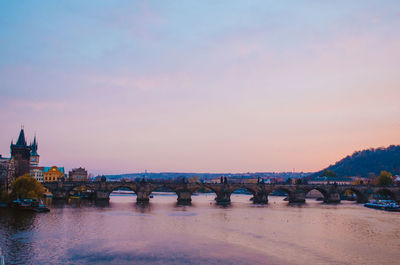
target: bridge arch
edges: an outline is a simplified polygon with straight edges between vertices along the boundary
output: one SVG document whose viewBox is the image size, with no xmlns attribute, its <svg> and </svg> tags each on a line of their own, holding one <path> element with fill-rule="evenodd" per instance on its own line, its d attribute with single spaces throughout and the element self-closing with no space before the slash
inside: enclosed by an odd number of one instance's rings
<svg viewBox="0 0 400 265">
<path fill-rule="evenodd" d="M 390 190 L 391 189 L 385 188 L 380 188 L 376 190 L 375 191 L 373 194 L 374 197 L 383 198 L 381 199 L 386 199 L 397 200 L 395 193 Z"/>
<path fill-rule="evenodd" d="M 113 185 L 111 185 L 107 186 L 105 191 L 99 190 L 96 193 L 96 199 L 99 200 L 107 200 L 111 202 L 117 202 L 121 201 L 121 199 L 125 198 L 130 202 L 137 201 L 137 193 L 135 187 L 132 187 L 132 186 L 125 183 L 119 183 L 116 186 L 114 182 Z"/>
<path fill-rule="evenodd" d="M 165 183 L 167 184 L 162 184 L 156 185 L 149 190 L 149 194 L 148 194 L 151 199 L 153 193 L 157 191 L 162 192 L 169 192 L 177 195 L 177 201 L 178 205 L 190 205 L 192 200 L 192 195 L 194 191 L 194 189 L 189 189 L 186 183 L 178 185 L 174 185 L 169 183 Z"/>
<path fill-rule="evenodd" d="M 318 187 L 312 187 L 312 188 L 304 190 L 305 194 L 305 198 L 307 199 L 307 195 L 308 196 L 310 192 L 314 191 L 318 191 L 323 197 L 323 200 L 324 202 L 328 200 L 329 194 L 328 196 L 328 191 L 322 188 Z"/>
<path fill-rule="evenodd" d="M 216 201 L 218 196 L 217 191 L 217 190 L 205 184 L 202 184 L 192 189 L 191 190 L 191 194 L 194 199 L 195 203 L 196 202 L 196 198 L 200 198 L 198 196 L 205 196 L 205 197 L 211 201 Z M 195 196 L 193 196 L 194 194 Z M 197 196 L 195 195 L 199 195 Z"/>
<path fill-rule="evenodd" d="M 78 183 L 74 185 L 67 189 L 65 194 L 66 196 L 66 198 L 70 198 L 73 195 L 72 192 L 79 192 L 77 193 L 83 192 L 89 190 L 91 190 L 91 194 L 92 193 L 90 197 L 87 198 L 89 199 L 93 199 L 94 197 L 95 188 L 90 185 L 89 185 L 86 183 Z"/>
<path fill-rule="evenodd" d="M 204 184 L 203 187 L 198 187 L 195 191 L 196 193 L 199 189 L 200 190 L 204 188 L 207 189 L 211 191 L 210 193 L 214 193 L 216 195 L 221 191 L 213 187 L 213 185 L 208 185 Z"/>
<path fill-rule="evenodd" d="M 111 186 L 113 187 L 108 187 L 107 191 L 108 195 L 111 195 L 112 192 L 120 190 L 128 190 L 133 191 L 135 195 L 137 194 L 136 190 L 132 187 L 130 185 L 126 185 L 125 183 L 125 185 L 121 183 L 121 185 Z"/>
<path fill-rule="evenodd" d="M 268 199 L 270 196 L 275 196 L 273 195 L 274 192 L 278 194 L 279 195 L 274 195 L 277 196 L 288 196 L 283 200 L 288 200 L 290 201 L 294 196 L 294 192 L 287 188 L 288 187 L 280 186 L 275 186 L 268 192 L 267 193 Z"/>
<path fill-rule="evenodd" d="M 150 190 L 150 194 L 154 196 L 154 192 L 164 192 L 162 191 L 167 192 L 174 193 L 178 196 L 179 195 L 177 189 L 170 185 L 159 185 L 154 187 Z"/>
<path fill-rule="evenodd" d="M 341 197 L 347 195 L 345 194 L 350 192 L 349 191 L 353 194 L 357 195 L 355 199 L 357 203 L 364 203 L 368 201 L 368 199 L 366 195 L 364 193 L 357 189 L 352 187 L 344 187 L 340 192 Z"/>
<path fill-rule="evenodd" d="M 258 192 L 257 191 L 244 185 L 238 187 L 236 187 L 232 189 L 231 190 L 231 194 L 235 193 L 237 191 L 241 190 L 245 190 L 251 194 L 254 195 Z"/>
<path fill-rule="evenodd" d="M 231 201 L 235 202 L 235 196 L 237 200 L 237 198 L 240 193 L 242 197 L 243 197 L 248 199 L 244 199 L 246 200 L 255 202 L 255 198 L 257 197 L 257 190 L 250 188 L 244 184 L 239 186 L 234 187 L 229 191 L 231 191 L 230 198 L 231 196 Z M 250 197 L 247 198 L 248 195 Z"/>
</svg>

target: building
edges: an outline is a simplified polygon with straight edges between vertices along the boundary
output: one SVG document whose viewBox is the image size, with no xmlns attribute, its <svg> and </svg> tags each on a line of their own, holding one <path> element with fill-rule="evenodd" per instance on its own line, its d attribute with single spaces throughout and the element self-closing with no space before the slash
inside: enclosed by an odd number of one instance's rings
<svg viewBox="0 0 400 265">
<path fill-rule="evenodd" d="M 80 168 L 71 169 L 73 170 L 69 171 L 69 176 L 68 180 L 71 181 L 88 181 L 88 174 L 85 168 L 79 167 Z"/>
<path fill-rule="evenodd" d="M 3 158 L 0 154 L 0 193 L 3 191 L 9 192 L 10 190 L 11 183 L 15 180 L 15 161 L 10 158 Z"/>
<path fill-rule="evenodd" d="M 15 170 L 16 178 L 25 174 L 29 174 L 30 165 L 30 161 L 31 147 L 27 145 L 25 138 L 24 131 L 25 130 L 21 129 L 18 139 L 15 145 L 14 143 L 13 145 L 13 141 L 11 141 L 11 147 L 10 145 L 11 153 L 11 159 L 14 160 L 15 166 Z"/>
<path fill-rule="evenodd" d="M 31 167 L 30 172 L 31 177 L 35 178 L 35 179 L 41 183 L 45 182 L 44 181 L 44 167 L 39 167 L 35 166 L 37 167 Z"/>
<path fill-rule="evenodd" d="M 7 181 L 8 167 L 9 159 L 2 158 L 0 155 L 0 193 L 8 188 Z"/>
<path fill-rule="evenodd" d="M 206 179 L 202 182 L 205 183 L 220 183 L 220 178 L 218 177 L 210 179 Z"/>
<path fill-rule="evenodd" d="M 39 157 L 40 157 L 38 153 L 37 152 L 38 148 L 38 144 L 36 139 L 36 135 L 35 135 L 33 143 L 32 142 L 30 146 L 31 148 L 30 159 L 30 163 L 31 167 L 37 167 L 39 164 Z"/>
<path fill-rule="evenodd" d="M 40 157 L 37 151 L 38 149 L 38 144 L 36 139 L 36 135 L 35 135 L 33 143 L 31 143 L 30 148 L 31 146 L 30 161 L 30 176 L 34 178 L 41 183 L 45 182 L 44 181 L 44 167 L 39 167 L 39 157 Z"/>
<path fill-rule="evenodd" d="M 100 175 L 96 176 L 96 177 L 91 180 L 93 181 L 105 181 L 108 179 L 103 175 Z"/>
<path fill-rule="evenodd" d="M 266 184 L 270 184 L 274 183 L 274 179 L 270 178 L 263 178 L 264 183 Z"/>
<path fill-rule="evenodd" d="M 371 179 L 363 177 L 358 177 L 359 176 L 355 177 L 349 177 L 353 180 L 353 184 L 360 185 L 365 185 L 370 183 Z"/>
<path fill-rule="evenodd" d="M 37 152 L 37 141 L 35 135 L 34 141 L 31 145 L 27 145 L 23 128 L 21 128 L 17 142 L 15 144 L 11 141 L 10 149 L 11 153 L 11 158 L 5 158 L 0 155 L 0 192 L 5 190 L 10 191 L 11 184 L 16 178 L 25 174 L 31 174 L 31 166 L 37 167 L 39 162 L 39 156 Z"/>
<path fill-rule="evenodd" d="M 323 176 L 325 177 L 315 177 L 308 180 L 308 184 L 324 185 L 329 184 L 346 185 L 350 185 L 353 183 L 353 179 L 349 177 L 329 177 Z"/>
<path fill-rule="evenodd" d="M 44 181 L 42 182 L 53 182 L 61 180 L 63 177 L 64 179 L 64 167 L 59 167 L 54 166 L 50 167 L 44 167 Z"/>
</svg>

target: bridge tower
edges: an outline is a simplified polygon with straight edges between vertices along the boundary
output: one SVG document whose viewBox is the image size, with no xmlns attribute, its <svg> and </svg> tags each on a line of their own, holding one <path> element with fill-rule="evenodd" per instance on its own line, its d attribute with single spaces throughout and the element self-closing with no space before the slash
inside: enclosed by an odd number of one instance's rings
<svg viewBox="0 0 400 265">
<path fill-rule="evenodd" d="M 31 147 L 27 145 L 25 138 L 24 131 L 22 127 L 17 141 L 14 145 L 12 140 L 10 148 L 11 150 L 11 159 L 14 160 L 16 168 L 15 172 L 16 176 L 17 177 L 29 173 L 30 165 L 30 161 Z"/>
</svg>

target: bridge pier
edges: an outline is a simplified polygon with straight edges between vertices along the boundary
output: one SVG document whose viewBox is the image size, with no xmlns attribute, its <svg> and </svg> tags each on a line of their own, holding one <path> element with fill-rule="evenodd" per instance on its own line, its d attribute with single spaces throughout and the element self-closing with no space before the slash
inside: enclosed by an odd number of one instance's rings
<svg viewBox="0 0 400 265">
<path fill-rule="evenodd" d="M 95 190 L 95 197 L 94 195 L 95 200 L 102 201 L 108 201 L 110 198 L 110 194 L 106 191 L 101 190 L 97 190 L 96 192 Z"/>
<path fill-rule="evenodd" d="M 136 191 L 137 197 L 137 202 L 140 203 L 145 203 L 149 202 L 150 198 L 150 193 L 146 191 Z"/>
<path fill-rule="evenodd" d="M 340 203 L 341 199 L 340 198 L 340 193 L 336 192 L 328 192 L 324 198 L 324 202 L 327 203 Z"/>
<path fill-rule="evenodd" d="M 178 204 L 190 204 L 192 200 L 191 197 L 192 193 L 189 191 L 179 191 L 177 192 L 176 192 L 178 196 L 177 200 L 178 202 Z"/>
<path fill-rule="evenodd" d="M 268 204 L 268 194 L 265 192 L 258 192 L 254 194 L 253 195 L 253 203 L 256 204 Z"/>
<path fill-rule="evenodd" d="M 296 191 L 288 194 L 289 199 L 289 203 L 305 203 L 306 192 L 305 194 L 305 192 L 301 190 L 302 191 Z"/>
<path fill-rule="evenodd" d="M 227 191 L 224 191 L 216 193 L 217 196 L 216 199 L 217 204 L 221 205 L 225 205 L 230 204 L 231 200 L 230 197 L 231 193 Z"/>
</svg>

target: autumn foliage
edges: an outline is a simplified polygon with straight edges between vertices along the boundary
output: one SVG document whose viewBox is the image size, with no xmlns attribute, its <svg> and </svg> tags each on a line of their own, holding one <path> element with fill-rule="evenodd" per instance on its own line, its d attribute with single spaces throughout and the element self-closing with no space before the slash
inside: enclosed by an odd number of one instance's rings
<svg viewBox="0 0 400 265">
<path fill-rule="evenodd" d="M 37 199 L 41 197 L 45 191 L 43 186 L 36 179 L 32 178 L 29 174 L 25 174 L 25 175 L 18 177 L 11 185 L 11 197 L 15 198 L 19 198 L 23 199 L 28 198 L 33 199 Z"/>
</svg>

